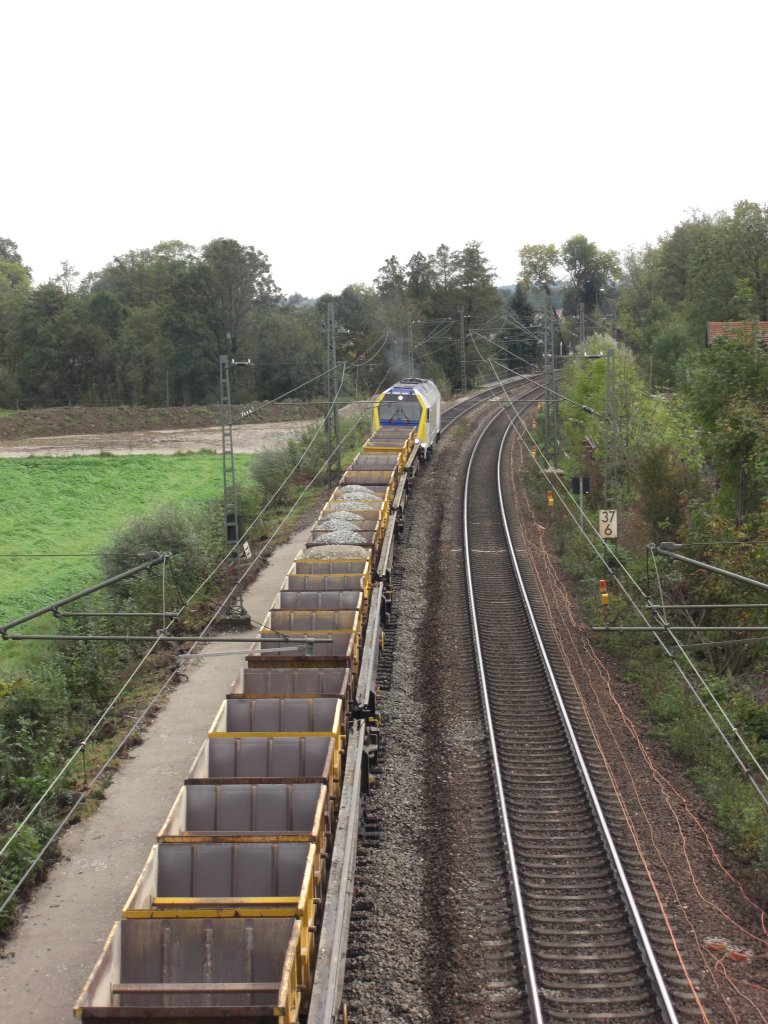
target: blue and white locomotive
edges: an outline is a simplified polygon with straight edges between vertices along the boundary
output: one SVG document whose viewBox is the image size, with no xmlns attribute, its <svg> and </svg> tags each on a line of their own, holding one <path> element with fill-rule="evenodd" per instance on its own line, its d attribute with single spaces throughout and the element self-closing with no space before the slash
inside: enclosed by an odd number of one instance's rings
<svg viewBox="0 0 768 1024">
<path fill-rule="evenodd" d="M 416 428 L 421 458 L 428 459 L 440 433 L 441 398 L 439 390 L 433 381 L 420 378 L 405 378 L 389 388 L 376 397 L 373 408 L 373 431 L 386 427 L 409 427 Z"/>
</svg>

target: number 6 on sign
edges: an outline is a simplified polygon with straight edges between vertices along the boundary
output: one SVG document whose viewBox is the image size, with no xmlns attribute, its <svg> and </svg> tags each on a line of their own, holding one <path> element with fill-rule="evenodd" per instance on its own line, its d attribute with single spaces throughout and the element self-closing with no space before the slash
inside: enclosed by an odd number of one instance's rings
<svg viewBox="0 0 768 1024">
<path fill-rule="evenodd" d="M 618 535 L 618 525 L 617 510 L 613 509 L 603 509 L 599 511 L 599 535 L 603 540 L 617 539 Z"/>
</svg>

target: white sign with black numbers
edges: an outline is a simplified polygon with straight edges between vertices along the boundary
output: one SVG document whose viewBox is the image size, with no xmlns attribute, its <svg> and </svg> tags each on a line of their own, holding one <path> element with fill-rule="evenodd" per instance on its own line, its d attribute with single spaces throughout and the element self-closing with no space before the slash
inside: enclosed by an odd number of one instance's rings
<svg viewBox="0 0 768 1024">
<path fill-rule="evenodd" d="M 599 534 L 602 540 L 613 540 L 617 539 L 618 533 L 618 523 L 617 510 L 613 509 L 603 509 L 599 511 Z"/>
</svg>

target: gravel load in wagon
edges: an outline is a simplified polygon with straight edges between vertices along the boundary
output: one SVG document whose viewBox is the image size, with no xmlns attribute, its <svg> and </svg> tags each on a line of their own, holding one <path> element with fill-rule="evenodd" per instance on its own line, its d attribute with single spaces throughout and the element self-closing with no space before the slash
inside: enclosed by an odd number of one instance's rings
<svg viewBox="0 0 768 1024">
<path fill-rule="evenodd" d="M 336 533 L 346 530 L 355 531 L 363 533 L 375 527 L 375 520 L 370 520 L 366 521 L 363 517 L 356 517 L 354 521 L 347 520 L 332 516 L 318 519 L 311 529 L 313 536 L 317 536 L 323 533 Z"/>
<path fill-rule="evenodd" d="M 351 483 L 339 485 L 333 493 L 332 501 L 340 500 L 353 502 L 358 501 L 362 502 L 379 500 L 381 496 L 378 492 L 358 484 Z"/>
<path fill-rule="evenodd" d="M 364 522 L 363 517 L 358 514 L 352 513 L 345 515 L 340 512 L 336 514 L 332 513 L 317 520 L 312 529 L 317 532 L 332 532 L 339 529 L 350 528 L 360 529 L 360 524 Z"/>
<path fill-rule="evenodd" d="M 352 504 L 356 506 L 354 510 L 341 507 L 335 502 L 329 502 L 324 508 L 316 524 L 317 529 L 321 524 L 339 517 L 344 513 L 349 512 L 354 518 L 347 521 L 361 528 L 370 528 L 360 525 L 364 523 L 377 522 L 382 516 L 381 502 L 377 500 L 369 503 L 357 502 Z"/>
<path fill-rule="evenodd" d="M 374 544 L 378 545 L 383 537 L 389 512 L 377 502 L 368 507 L 359 506 L 359 512 L 353 513 L 357 518 L 347 521 L 347 525 L 356 529 L 367 537 L 368 531 L 372 531 L 375 538 Z M 312 529 L 312 538 L 317 539 L 320 531 L 327 531 L 331 525 L 335 527 L 341 522 L 337 517 L 341 514 L 336 508 L 335 504 L 326 505 L 320 517 Z"/>
<path fill-rule="evenodd" d="M 312 545 L 310 552 L 304 552 L 310 559 L 338 562 L 344 560 L 348 562 L 355 560 L 361 561 L 366 560 L 370 557 L 369 551 L 363 546 L 337 542 L 328 535 L 325 535 L 325 540 Z"/>
<path fill-rule="evenodd" d="M 324 512 L 311 528 L 311 538 L 308 544 L 323 543 L 361 543 L 372 544 L 378 539 L 381 522 L 381 511 L 378 507 L 375 511 L 371 509 L 367 517 L 357 513 L 331 510 Z M 346 540 L 345 537 L 356 538 L 359 534 L 364 540 L 355 539 Z"/>
<path fill-rule="evenodd" d="M 360 513 L 350 509 L 341 509 L 326 505 L 321 513 L 320 517 L 315 527 L 319 527 L 320 523 L 332 522 L 334 520 L 357 521 L 363 518 Z"/>
<path fill-rule="evenodd" d="M 382 495 L 375 495 L 369 499 L 361 498 L 332 498 L 333 507 L 340 510 L 347 510 L 355 512 L 375 511 L 380 512 L 382 505 Z"/>
<path fill-rule="evenodd" d="M 349 546 L 367 547 L 371 546 L 371 541 L 367 536 L 352 528 L 339 528 L 332 531 L 321 533 L 317 536 L 313 536 L 306 542 L 305 547 L 310 548 L 332 545 L 336 547 Z"/>
</svg>

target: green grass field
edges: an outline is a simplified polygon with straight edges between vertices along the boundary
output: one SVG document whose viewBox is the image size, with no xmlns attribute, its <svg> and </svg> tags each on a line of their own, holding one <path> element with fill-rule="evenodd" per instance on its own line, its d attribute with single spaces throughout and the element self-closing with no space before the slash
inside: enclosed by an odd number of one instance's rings
<svg viewBox="0 0 768 1024">
<path fill-rule="evenodd" d="M 175 456 L 78 456 L 59 458 L 0 459 L 0 624 L 9 621 L 85 587 L 101 578 L 97 554 L 121 525 L 159 505 L 216 497 L 222 494 L 222 457 L 211 453 L 192 453 Z M 236 457 L 238 476 L 242 477 L 251 456 Z"/>
</svg>

